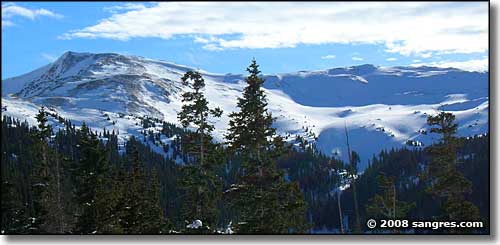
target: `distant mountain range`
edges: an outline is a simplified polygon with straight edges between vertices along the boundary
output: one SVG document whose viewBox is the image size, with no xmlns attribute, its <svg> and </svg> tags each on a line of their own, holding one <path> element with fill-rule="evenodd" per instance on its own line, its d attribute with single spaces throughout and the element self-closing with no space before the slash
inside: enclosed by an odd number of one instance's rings
<svg viewBox="0 0 500 245">
<path fill-rule="evenodd" d="M 281 135 L 288 135 L 291 142 L 297 134 L 314 143 L 322 152 L 344 158 L 346 151 L 345 126 L 348 130 L 351 148 L 359 153 L 362 159 L 361 170 L 365 167 L 369 158 L 383 149 L 398 148 L 409 145 L 426 145 L 435 140 L 435 135 L 428 133 L 426 122 L 427 115 L 443 110 L 455 113 L 459 126 L 459 135 L 469 136 L 488 132 L 489 84 L 488 72 L 471 72 L 450 68 L 422 67 L 379 67 L 371 65 L 357 66 L 316 71 L 301 71 L 294 73 L 264 75 L 266 81 L 264 85 L 271 111 L 276 119 L 275 126 Z M 78 125 L 85 121 L 95 130 L 119 130 L 121 140 L 133 135 L 140 136 L 141 127 L 136 116 L 149 116 L 177 124 L 177 114 L 181 106 L 181 93 L 187 89 L 181 83 L 180 78 L 185 72 L 194 68 L 146 58 L 109 53 L 100 54 L 67 52 L 54 62 L 29 73 L 2 81 L 2 115 L 9 115 L 35 123 L 34 115 L 42 104 Z M 236 102 L 244 87 L 245 74 L 215 74 L 200 70 L 206 82 L 205 94 L 212 106 L 220 106 L 224 111 L 223 117 L 215 122 L 216 126 L 215 135 L 216 140 L 223 140 L 229 119 L 229 113 L 236 110 Z"/>
</svg>

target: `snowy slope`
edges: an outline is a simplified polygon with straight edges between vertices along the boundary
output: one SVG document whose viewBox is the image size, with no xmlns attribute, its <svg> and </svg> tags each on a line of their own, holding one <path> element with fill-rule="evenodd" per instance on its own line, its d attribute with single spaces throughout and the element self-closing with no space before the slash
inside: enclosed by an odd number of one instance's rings
<svg viewBox="0 0 500 245">
<path fill-rule="evenodd" d="M 351 147 L 360 153 L 362 160 L 361 169 L 365 166 L 368 159 L 382 149 L 404 146 L 408 140 L 429 144 L 433 139 L 434 135 L 421 133 L 426 127 L 426 116 L 441 110 L 450 111 L 456 114 L 460 126 L 459 133 L 465 136 L 488 132 L 488 73 L 469 72 L 448 68 L 420 67 L 396 67 L 386 68 L 369 65 L 353 67 L 272 75 L 266 75 L 265 89 L 269 100 L 269 107 L 276 119 L 275 125 L 281 134 L 291 136 L 300 135 L 316 143 L 318 148 L 326 153 L 345 158 L 345 137 L 344 126 L 348 128 Z M 177 123 L 176 115 L 181 106 L 181 94 L 186 88 L 180 83 L 180 77 L 191 68 L 167 62 L 132 56 L 67 52 L 53 63 L 27 74 L 2 81 L 2 114 L 23 118 L 33 121 L 38 105 L 50 106 L 54 111 L 79 125 L 84 121 L 96 130 L 119 130 L 122 140 L 131 135 L 140 135 L 137 116 L 148 116 L 171 122 Z M 244 87 L 244 75 L 216 74 L 201 71 L 206 81 L 206 95 L 211 105 L 221 107 L 224 111 L 222 118 L 216 121 L 215 139 L 223 140 L 230 113 L 236 110 L 236 102 Z"/>
</svg>

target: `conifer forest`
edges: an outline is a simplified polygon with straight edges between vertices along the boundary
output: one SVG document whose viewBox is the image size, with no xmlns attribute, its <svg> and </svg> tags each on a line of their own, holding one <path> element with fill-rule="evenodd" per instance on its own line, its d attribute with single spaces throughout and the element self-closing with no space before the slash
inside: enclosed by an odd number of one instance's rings
<svg viewBox="0 0 500 245">
<path fill-rule="evenodd" d="M 79 124 L 48 106 L 38 106 L 34 124 L 25 118 L 4 114 L 12 107 L 2 108 L 1 135 L 1 234 L 215 234 L 489 234 L 490 218 L 490 132 L 461 137 L 457 132 L 461 126 L 453 112 L 443 111 L 425 116 L 427 133 L 434 135 L 432 143 L 423 145 L 411 140 L 401 146 L 379 151 L 368 159 L 366 166 L 361 167 L 363 148 L 372 146 L 352 137 L 348 121 L 342 128 L 346 139 L 333 142 L 345 149 L 340 157 L 320 150 L 313 137 L 296 134 L 280 134 L 276 124 L 276 118 L 269 108 L 269 98 L 262 86 L 266 81 L 255 58 L 247 68 L 243 88 L 237 98 L 234 111 L 226 112 L 207 96 L 206 75 L 191 68 L 183 72 L 180 83 L 186 88 L 180 96 L 180 109 L 173 115 L 178 121 L 169 121 L 154 115 L 119 115 L 123 118 L 134 116 L 141 133 L 124 137 L 121 130 L 90 126 L 96 118 L 88 118 Z M 463 221 L 481 223 L 475 227 L 441 226 L 437 229 L 421 226 L 435 222 L 458 222 Z M 216 139 L 214 133 L 223 113 L 228 113 L 229 121 L 223 139 Z M 105 114 L 111 125 L 115 125 L 115 119 Z M 368 220 L 376 221 L 376 227 L 370 227 Z"/>
</svg>

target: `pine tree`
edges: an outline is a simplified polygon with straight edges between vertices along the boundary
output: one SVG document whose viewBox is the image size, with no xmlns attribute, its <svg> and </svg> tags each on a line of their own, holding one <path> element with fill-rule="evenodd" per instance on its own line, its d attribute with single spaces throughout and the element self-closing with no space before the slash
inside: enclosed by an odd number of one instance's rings
<svg viewBox="0 0 500 245">
<path fill-rule="evenodd" d="M 49 205 L 48 194 L 50 193 L 49 189 L 50 175 L 51 171 L 49 161 L 47 139 L 51 134 L 51 127 L 45 123 L 47 123 L 46 112 L 42 106 L 35 118 L 38 120 L 38 131 L 35 131 L 33 136 L 34 138 L 35 146 L 33 149 L 38 159 L 34 163 L 32 175 L 32 190 L 33 194 L 32 217 L 33 221 L 30 228 L 32 233 L 42 233 L 46 232 L 42 226 L 45 222 L 45 219 L 50 209 Z"/>
<path fill-rule="evenodd" d="M 9 117 L 5 116 L 2 119 L 1 130 L 1 143 L 2 147 L 1 170 L 1 234 L 28 234 L 40 231 L 38 230 L 32 230 L 35 213 L 33 212 L 32 191 L 31 177 L 33 173 L 31 166 L 36 159 L 33 149 L 32 149 L 34 137 L 33 138 L 34 130 L 29 128 L 28 123 L 22 123 Z"/>
<path fill-rule="evenodd" d="M 231 113 L 230 117 L 231 119 L 229 126 L 229 133 L 226 137 L 229 143 L 230 148 L 237 151 L 243 157 L 245 162 L 255 161 L 255 163 L 249 164 L 246 167 L 248 171 L 262 171 L 258 168 L 262 168 L 265 161 L 263 154 L 269 151 L 271 147 L 270 138 L 275 137 L 276 130 L 272 127 L 273 119 L 272 115 L 267 110 L 267 104 L 266 97 L 262 88 L 264 81 L 259 75 L 261 73 L 254 58 L 251 65 L 246 69 L 250 74 L 246 79 L 247 87 L 245 87 L 243 94 L 243 98 L 238 98 L 237 106 L 241 111 Z"/>
<path fill-rule="evenodd" d="M 209 109 L 208 102 L 204 96 L 203 91 L 205 84 L 204 80 L 200 73 L 192 71 L 189 71 L 181 78 L 184 86 L 190 87 L 193 91 L 189 91 L 182 94 L 183 100 L 182 98 L 183 105 L 181 110 L 178 115 L 180 121 L 184 128 L 191 126 L 197 127 L 196 128 L 195 134 L 189 134 L 190 138 L 185 143 L 186 151 L 190 154 L 197 156 L 197 162 L 202 166 L 205 164 L 212 138 L 210 134 L 213 131 L 214 127 L 209 121 L 209 116 L 216 118 L 220 117 L 222 114 L 221 108 Z"/>
<path fill-rule="evenodd" d="M 197 227 L 196 230 L 188 229 L 182 229 L 183 232 L 192 233 L 212 233 L 217 221 L 217 216 L 218 212 L 217 208 L 217 204 L 220 198 L 221 190 L 221 183 L 216 177 L 212 170 L 206 171 L 197 166 L 189 165 L 187 166 L 182 166 L 179 184 L 181 186 L 183 199 L 183 204 L 181 208 L 181 215 L 187 226 L 193 222 L 193 221 L 198 220 L 202 221 L 203 227 Z"/>
<path fill-rule="evenodd" d="M 156 174 L 152 175 L 150 181 L 148 182 L 144 164 L 138 149 L 136 145 L 132 145 L 131 152 L 128 152 L 131 169 L 130 171 L 122 171 L 122 178 L 119 178 L 123 181 L 122 190 L 123 195 L 120 200 L 120 208 L 117 215 L 120 215 L 120 224 L 125 234 L 160 234 L 162 226 L 164 225 L 162 212 L 159 200 L 160 191 Z M 133 144 L 137 144 L 133 138 L 132 140 Z"/>
<path fill-rule="evenodd" d="M 380 190 L 381 194 L 376 194 L 373 198 L 368 201 L 369 202 L 366 206 L 366 211 L 369 216 L 374 218 L 397 219 L 402 219 L 407 218 L 406 215 L 415 205 L 414 203 L 409 204 L 405 202 L 399 201 L 397 198 L 397 190 L 394 179 L 388 177 L 382 172 L 377 178 L 378 186 Z"/>
<path fill-rule="evenodd" d="M 26 205 L 20 192 L 16 188 L 16 184 L 18 183 L 19 179 L 14 176 L 12 168 L 7 171 L 6 162 L 4 162 L 5 156 L 2 159 L 2 169 L 1 198 L 2 202 L 1 209 L 1 234 L 27 234 L 31 232 L 27 228 L 31 227 L 31 219 L 29 219 L 28 207 Z"/>
<path fill-rule="evenodd" d="M 110 169 L 109 160 L 96 134 L 92 132 L 84 123 L 79 131 L 78 148 L 80 148 L 80 158 L 72 172 L 75 188 L 74 193 L 75 201 L 77 204 L 76 223 L 75 232 L 81 234 L 119 233 L 120 229 L 118 225 L 118 217 L 113 212 L 116 208 L 118 198 L 115 196 L 112 172 Z"/>
<path fill-rule="evenodd" d="M 34 144 L 33 148 L 38 159 L 33 163 L 33 199 L 34 221 L 31 228 L 33 233 L 65 233 L 65 218 L 63 202 L 63 191 L 61 187 L 63 168 L 61 162 L 61 156 L 53 149 L 49 145 L 49 139 L 53 133 L 51 126 L 47 124 L 48 120 L 44 107 L 41 108 L 36 116 L 38 123 L 38 129 L 34 134 Z"/>
<path fill-rule="evenodd" d="M 191 126 L 195 127 L 197 131 L 191 132 L 187 132 L 183 139 L 183 151 L 187 153 L 189 161 L 187 165 L 181 168 L 182 176 L 179 183 L 183 190 L 184 202 L 182 213 L 183 218 L 188 224 L 196 220 L 201 220 L 204 225 L 204 229 L 190 230 L 187 232 L 208 232 L 210 226 L 214 227 L 216 223 L 217 209 L 216 205 L 220 198 L 221 188 L 221 184 L 215 172 L 215 166 L 218 162 L 214 160 L 213 154 L 216 152 L 215 144 L 211 142 L 212 138 L 211 133 L 214 129 L 213 124 L 209 122 L 210 117 L 217 118 L 221 116 L 222 110 L 218 108 L 212 109 L 208 107 L 208 102 L 204 96 L 203 91 L 205 84 L 204 80 L 200 73 L 192 71 L 188 71 L 182 78 L 183 84 L 193 90 L 186 92 L 182 95 L 183 106 L 181 111 L 178 115 L 179 120 L 185 129 Z"/>
<path fill-rule="evenodd" d="M 255 58 L 247 69 L 250 74 L 246 79 L 247 86 L 244 90 L 243 97 L 238 99 L 239 112 L 235 112 L 231 114 L 229 133 L 227 137 L 230 149 L 239 155 L 242 160 L 240 175 L 236 183 L 230 189 L 225 192 L 237 213 L 239 221 L 235 227 L 239 233 L 279 233 L 302 232 L 306 229 L 305 214 L 305 205 L 302 194 L 297 184 L 285 182 L 282 171 L 278 170 L 275 160 L 280 149 L 284 144 L 276 135 L 276 131 L 272 126 L 273 118 L 267 109 L 266 97 L 262 88 L 264 81 L 261 76 Z"/>
<path fill-rule="evenodd" d="M 146 223 L 143 228 L 143 234 L 156 234 L 167 233 L 169 230 L 169 224 L 165 220 L 163 212 L 160 198 L 161 192 L 161 188 L 160 183 L 158 177 L 158 172 L 155 167 L 150 174 L 149 188 L 146 192 L 147 198 L 145 206 L 146 206 L 145 214 L 144 215 Z"/>
<path fill-rule="evenodd" d="M 479 209 L 465 198 L 471 191 L 471 182 L 462 175 L 457 168 L 457 148 L 462 145 L 462 141 L 455 137 L 458 125 L 454 123 L 455 117 L 452 113 L 442 112 L 435 116 L 428 116 L 427 123 L 431 126 L 435 126 L 430 129 L 430 133 L 436 133 L 441 135 L 441 139 L 438 143 L 431 146 L 426 149 L 431 159 L 427 171 L 427 175 L 430 185 L 426 191 L 431 194 L 440 201 L 445 202 L 442 206 L 447 218 L 452 221 L 465 220 L 473 221 L 479 219 Z"/>
</svg>

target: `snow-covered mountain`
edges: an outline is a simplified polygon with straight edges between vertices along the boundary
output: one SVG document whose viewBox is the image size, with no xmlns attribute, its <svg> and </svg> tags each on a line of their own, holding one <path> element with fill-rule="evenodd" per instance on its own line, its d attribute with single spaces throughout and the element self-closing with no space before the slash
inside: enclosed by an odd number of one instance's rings
<svg viewBox="0 0 500 245">
<path fill-rule="evenodd" d="M 405 146 L 408 141 L 428 145 L 435 136 L 426 132 L 426 116 L 441 110 L 450 111 L 456 115 L 459 125 L 459 134 L 465 136 L 488 133 L 488 73 L 470 72 L 449 68 L 421 67 L 378 67 L 371 65 L 356 66 L 317 71 L 302 71 L 294 73 L 266 75 L 265 90 L 268 97 L 270 109 L 276 119 L 275 125 L 281 134 L 293 136 L 300 135 L 313 142 L 325 153 L 345 157 L 345 135 L 344 126 L 348 128 L 351 147 L 361 155 L 362 161 L 361 168 L 366 167 L 367 160 L 382 149 Z M 44 105 L 78 125 L 85 121 L 95 130 L 119 130 L 121 139 L 140 134 L 141 127 L 136 116 L 149 116 L 177 124 L 176 116 L 181 106 L 181 94 L 186 88 L 180 83 L 180 76 L 192 68 L 162 61 L 110 53 L 99 54 L 67 52 L 54 62 L 29 73 L 2 81 L 2 115 L 9 115 L 33 122 L 39 105 Z M 223 140 L 231 112 L 236 110 L 236 101 L 245 86 L 244 75 L 216 74 L 200 71 L 206 80 L 206 95 L 211 105 L 221 107 L 224 111 L 223 117 L 216 121 L 215 139 Z"/>
</svg>

